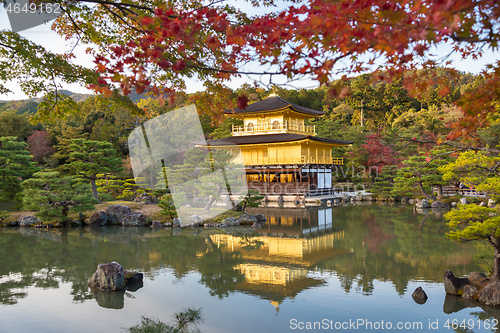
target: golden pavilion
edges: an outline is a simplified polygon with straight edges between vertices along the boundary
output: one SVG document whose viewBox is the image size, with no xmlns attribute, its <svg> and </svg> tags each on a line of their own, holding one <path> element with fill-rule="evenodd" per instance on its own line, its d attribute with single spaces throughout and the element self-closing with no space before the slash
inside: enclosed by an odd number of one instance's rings
<svg viewBox="0 0 500 333">
<path fill-rule="evenodd" d="M 305 119 L 322 117 L 324 112 L 303 107 L 287 101 L 272 93 L 268 98 L 249 105 L 244 109 L 224 110 L 226 116 L 244 120 L 242 126 L 232 126 L 232 137 L 207 141 L 207 147 L 230 151 L 236 162 L 244 165 L 249 189 L 253 189 L 267 195 L 302 195 L 306 196 L 331 194 L 333 190 L 332 181 L 332 168 L 343 165 L 343 159 L 332 157 L 332 148 L 350 145 L 353 141 L 334 140 L 316 136 L 315 126 L 305 126 Z M 241 149 L 237 154 L 231 150 L 235 144 Z"/>
</svg>

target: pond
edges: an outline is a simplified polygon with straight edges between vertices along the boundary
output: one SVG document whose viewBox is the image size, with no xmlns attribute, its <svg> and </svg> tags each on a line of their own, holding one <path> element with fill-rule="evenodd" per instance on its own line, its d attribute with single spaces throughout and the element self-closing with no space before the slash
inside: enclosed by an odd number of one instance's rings
<svg viewBox="0 0 500 333">
<path fill-rule="evenodd" d="M 442 284 L 442 275 L 448 268 L 458 276 L 480 269 L 474 264 L 473 257 L 487 248 L 484 244 L 456 243 L 445 238 L 447 227 L 441 213 L 428 212 L 425 216 L 414 212 L 411 206 L 350 205 L 345 207 L 321 207 L 301 209 L 260 208 L 253 210 L 268 216 L 268 222 L 262 229 L 238 228 L 223 230 L 186 229 L 182 230 L 114 227 L 90 228 L 73 228 L 45 230 L 4 228 L 0 230 L 0 332 L 121 332 L 140 322 L 141 316 L 154 317 L 170 323 L 173 313 L 188 307 L 202 308 L 204 323 L 200 325 L 201 332 L 285 332 L 303 330 L 379 331 L 385 329 L 412 331 L 454 331 L 445 325 L 453 321 L 472 326 L 455 329 L 461 332 L 491 331 L 491 320 L 500 317 L 498 308 L 476 306 L 464 303 L 461 298 L 446 296 Z M 103 293 L 90 290 L 86 284 L 98 264 L 115 260 L 127 269 L 143 271 L 145 275 L 143 285 L 123 292 Z M 414 302 L 410 294 L 420 285 L 430 297 L 423 306 Z"/>
</svg>

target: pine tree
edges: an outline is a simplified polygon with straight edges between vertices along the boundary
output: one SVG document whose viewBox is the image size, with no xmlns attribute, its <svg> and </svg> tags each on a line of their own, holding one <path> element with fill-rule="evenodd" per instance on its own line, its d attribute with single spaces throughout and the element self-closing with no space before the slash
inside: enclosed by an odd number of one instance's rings
<svg viewBox="0 0 500 333">
<path fill-rule="evenodd" d="M 16 194 L 22 191 L 21 184 L 22 180 L 28 178 L 33 172 L 37 171 L 35 164 L 32 160 L 32 157 L 26 149 L 26 143 L 16 141 L 16 137 L 0 137 L 0 202 L 6 202 L 15 199 Z"/>
<path fill-rule="evenodd" d="M 38 211 L 35 215 L 39 217 L 44 221 L 58 221 L 66 224 L 68 218 L 69 211 L 79 212 L 94 209 L 97 201 L 92 195 L 90 191 L 90 185 L 86 184 L 83 179 L 78 178 L 74 176 L 61 176 L 60 172 L 52 170 L 36 172 L 33 177 L 23 182 L 22 187 L 23 205 L 25 209 L 29 210 Z"/>
<path fill-rule="evenodd" d="M 118 157 L 116 151 L 109 142 L 94 141 L 81 139 L 73 139 L 70 148 L 71 152 L 67 164 L 63 165 L 74 175 L 86 179 L 90 182 L 92 188 L 92 192 L 95 198 L 98 199 L 98 194 L 96 181 L 110 174 L 121 174 L 123 171 L 121 158 Z"/>
<path fill-rule="evenodd" d="M 60 163 L 64 163 L 70 158 L 72 139 L 88 139 L 88 133 L 83 131 L 83 125 L 78 127 L 68 127 L 64 130 L 61 131 L 61 136 L 57 138 L 58 144 L 53 147 L 57 150 L 52 157 L 60 160 Z M 62 167 L 60 171 L 65 171 Z"/>
<path fill-rule="evenodd" d="M 240 200 L 241 200 L 238 206 L 242 208 L 242 212 L 245 212 L 247 207 L 259 207 L 264 196 L 260 194 L 261 193 L 255 190 L 248 190 L 247 194 L 246 195 L 241 197 Z"/>
<path fill-rule="evenodd" d="M 394 193 L 399 193 L 410 194 L 414 185 L 417 185 L 421 192 L 427 199 L 432 200 L 431 195 L 427 193 L 431 187 L 436 186 L 438 187 L 438 199 L 442 198 L 442 186 L 447 184 L 447 182 L 443 180 L 443 173 L 438 168 L 448 163 L 450 159 L 448 151 L 441 147 L 436 147 L 429 153 L 422 153 L 416 156 L 412 156 L 403 162 L 403 167 L 398 171 L 397 176 L 394 180 L 395 182 Z"/>
<path fill-rule="evenodd" d="M 159 201 L 158 206 L 162 209 L 160 214 L 167 215 L 171 218 L 177 217 L 177 215 L 175 207 L 173 200 L 172 195 L 168 194 L 169 195 L 165 195 L 163 199 Z"/>
<path fill-rule="evenodd" d="M 500 278 L 500 216 L 497 208 L 492 208 L 484 207 L 473 204 L 459 205 L 458 209 L 448 212 L 444 217 L 449 220 L 448 225 L 452 230 L 447 235 L 448 238 L 459 241 L 483 240 L 487 240 L 494 250 L 494 257 L 493 274 L 495 278 Z M 467 151 L 460 154 L 456 160 L 448 164 L 441 167 L 440 170 L 444 174 L 443 178 L 448 181 L 458 179 L 466 184 L 475 186 L 478 191 L 486 191 L 489 197 L 495 200 L 500 200 L 500 156 L 486 152 L 481 152 Z"/>
<path fill-rule="evenodd" d="M 375 181 L 371 187 L 370 192 L 382 198 L 387 198 L 393 196 L 394 182 L 394 178 L 396 178 L 397 171 L 399 170 L 399 167 L 395 165 L 389 166 L 384 166 L 380 174 L 374 179 Z"/>
</svg>

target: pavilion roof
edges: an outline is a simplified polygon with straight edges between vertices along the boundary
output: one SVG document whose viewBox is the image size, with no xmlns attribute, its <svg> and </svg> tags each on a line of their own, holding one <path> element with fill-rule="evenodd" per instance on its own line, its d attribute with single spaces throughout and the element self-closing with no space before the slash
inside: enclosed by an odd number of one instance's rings
<svg viewBox="0 0 500 333">
<path fill-rule="evenodd" d="M 277 111 L 288 107 L 292 108 L 296 112 L 313 116 L 318 117 L 322 116 L 325 112 L 303 107 L 285 100 L 278 96 L 271 96 L 263 100 L 248 105 L 245 109 L 241 109 L 237 108 L 232 110 L 223 110 L 227 114 L 235 114 L 233 115 L 242 114 L 260 113 L 262 112 Z"/>
<path fill-rule="evenodd" d="M 209 146 L 224 146 L 230 144 L 236 145 L 257 144 L 300 141 L 300 140 L 309 139 L 313 141 L 324 143 L 334 144 L 339 145 L 348 145 L 354 143 L 354 141 L 337 140 L 317 137 L 312 135 L 304 135 L 288 133 L 284 133 L 282 134 L 271 134 L 259 135 L 237 136 L 213 140 L 208 140 L 206 141 Z M 203 143 L 194 143 L 203 146 L 207 146 Z"/>
</svg>

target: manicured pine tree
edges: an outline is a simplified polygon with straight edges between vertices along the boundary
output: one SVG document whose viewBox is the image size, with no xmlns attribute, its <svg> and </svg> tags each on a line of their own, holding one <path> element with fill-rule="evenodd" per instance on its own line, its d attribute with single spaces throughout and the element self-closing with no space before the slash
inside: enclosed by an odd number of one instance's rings
<svg viewBox="0 0 500 333">
<path fill-rule="evenodd" d="M 26 148 L 27 144 L 24 142 L 20 142 L 16 141 L 16 137 L 0 137 L 0 202 L 5 202 L 14 200 L 17 194 L 21 192 L 21 185 L 22 180 L 28 178 L 31 174 L 37 170 L 31 156 Z"/>
<path fill-rule="evenodd" d="M 135 178 L 128 178 L 124 180 L 122 193 L 118 196 L 117 195 L 117 199 L 127 199 L 134 198 L 144 193 L 146 193 L 146 187 L 147 185 L 144 177 L 139 177 Z"/>
<path fill-rule="evenodd" d="M 443 180 L 443 173 L 438 168 L 446 164 L 450 161 L 449 151 L 441 147 L 434 147 L 430 153 L 426 154 L 423 153 L 419 155 L 410 157 L 403 162 L 403 167 L 398 170 L 393 193 L 401 193 L 410 194 L 414 185 L 417 185 L 423 195 L 430 200 L 434 199 L 428 192 L 432 186 L 436 186 L 438 189 L 437 199 L 442 198 L 442 186 L 447 184 L 447 182 Z"/>
<path fill-rule="evenodd" d="M 99 199 L 105 201 L 112 200 L 116 197 L 123 193 L 125 180 L 121 179 L 113 174 L 98 174 L 96 182 L 97 190 L 99 194 Z"/>
<path fill-rule="evenodd" d="M 70 158 L 72 139 L 84 139 L 88 140 L 89 134 L 83 131 L 83 125 L 78 127 L 68 127 L 64 130 L 61 131 L 61 136 L 57 138 L 58 144 L 53 147 L 57 150 L 52 157 L 57 159 L 61 162 L 58 163 L 64 163 Z M 60 168 L 61 171 L 64 171 L 64 168 Z"/>
<path fill-rule="evenodd" d="M 117 175 L 123 173 L 122 160 L 117 154 L 111 143 L 81 139 L 73 139 L 70 147 L 71 151 L 69 159 L 65 167 L 69 169 L 72 174 L 82 178 L 87 179 L 90 183 L 92 188 L 92 192 L 95 198 L 98 199 L 98 194 L 96 182 L 98 179 L 102 179 L 106 175 L 113 174 Z"/>
<path fill-rule="evenodd" d="M 493 274 L 494 278 L 500 278 L 500 216 L 498 213 L 498 208 L 490 208 L 468 203 L 467 205 L 459 205 L 457 209 L 450 211 L 444 217 L 449 220 L 448 225 L 452 230 L 447 235 L 448 238 L 459 241 L 483 240 L 487 240 L 494 250 L 493 263 Z M 454 180 L 458 179 L 466 184 L 475 186 L 478 191 L 486 191 L 489 197 L 495 200 L 500 200 L 500 158 L 497 154 L 485 152 L 465 151 L 456 160 L 440 168 L 444 175 L 444 180 Z"/>
<path fill-rule="evenodd" d="M 167 215 L 172 219 L 177 216 L 177 214 L 173 200 L 172 195 L 168 194 L 163 197 L 163 199 L 158 202 L 158 206 L 162 209 L 160 214 Z"/>
<path fill-rule="evenodd" d="M 69 211 L 80 212 L 95 209 L 94 205 L 99 202 L 92 196 L 90 189 L 90 185 L 80 178 L 73 176 L 61 176 L 60 172 L 52 170 L 36 172 L 31 179 L 26 180 L 22 184 L 23 205 L 26 210 L 38 211 L 35 215 L 43 221 L 58 221 L 66 224 L 68 218 Z"/>
<path fill-rule="evenodd" d="M 247 194 L 246 195 L 241 197 L 240 200 L 241 200 L 238 206 L 242 208 L 242 212 L 245 212 L 247 207 L 259 207 L 261 203 L 261 202 L 264 198 L 265 197 L 259 193 L 261 192 L 254 190 L 248 190 Z"/>
<path fill-rule="evenodd" d="M 374 194 L 382 198 L 387 198 L 395 195 L 393 193 L 394 185 L 394 178 L 396 178 L 397 171 L 399 170 L 399 167 L 395 165 L 387 165 L 389 166 L 384 166 L 378 176 L 374 178 L 374 182 L 370 190 Z"/>
</svg>

